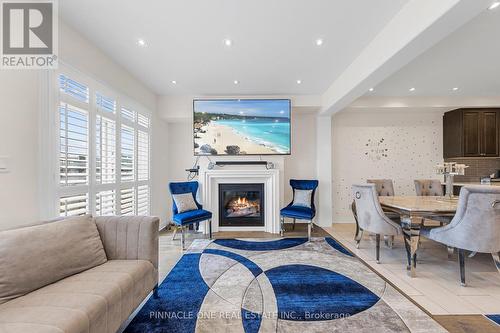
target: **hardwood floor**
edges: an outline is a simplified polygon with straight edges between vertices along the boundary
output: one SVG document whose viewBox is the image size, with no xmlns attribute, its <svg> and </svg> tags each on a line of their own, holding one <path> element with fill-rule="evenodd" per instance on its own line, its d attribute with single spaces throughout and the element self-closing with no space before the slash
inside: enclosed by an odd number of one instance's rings
<svg viewBox="0 0 500 333">
<path fill-rule="evenodd" d="M 443 315 L 439 316 L 434 316 L 432 317 L 451 333 L 496 333 L 500 332 L 500 327 L 496 324 L 485 317 L 481 315 Z"/>
</svg>

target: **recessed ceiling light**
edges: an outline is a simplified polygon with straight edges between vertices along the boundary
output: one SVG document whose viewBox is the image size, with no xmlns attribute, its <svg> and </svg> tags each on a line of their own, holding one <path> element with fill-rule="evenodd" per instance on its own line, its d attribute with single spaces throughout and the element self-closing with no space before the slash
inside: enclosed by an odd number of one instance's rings
<svg viewBox="0 0 500 333">
<path fill-rule="evenodd" d="M 147 44 L 145 40 L 143 39 L 138 39 L 137 41 L 137 45 L 138 45 L 142 47 L 148 46 L 147 45 Z"/>
<path fill-rule="evenodd" d="M 303 82 L 300 80 L 301 79 L 297 80 L 296 81 L 297 84 L 301 84 Z"/>
<path fill-rule="evenodd" d="M 500 1 L 496 1 L 492 3 L 488 9 L 490 10 L 494 10 L 496 8 L 500 6 Z"/>
<path fill-rule="evenodd" d="M 230 46 L 232 45 L 232 40 L 230 39 L 224 39 L 224 44 L 229 47 Z"/>
<path fill-rule="evenodd" d="M 238 80 L 234 80 L 233 82 L 235 85 L 239 84 L 239 81 Z"/>
<path fill-rule="evenodd" d="M 369 91 L 372 92 L 374 91 L 374 88 L 369 88 Z"/>
<path fill-rule="evenodd" d="M 412 88 L 409 89 L 410 92 L 412 92 L 416 90 L 413 86 Z"/>
<path fill-rule="evenodd" d="M 176 80 L 172 80 L 171 83 L 175 85 L 176 83 L 177 85 L 177 81 Z"/>
<path fill-rule="evenodd" d="M 453 91 L 456 91 L 460 89 L 457 87 L 452 88 Z"/>
<path fill-rule="evenodd" d="M 323 43 L 323 39 L 319 38 L 318 40 L 317 38 L 315 42 L 317 46 L 321 46 Z"/>
</svg>

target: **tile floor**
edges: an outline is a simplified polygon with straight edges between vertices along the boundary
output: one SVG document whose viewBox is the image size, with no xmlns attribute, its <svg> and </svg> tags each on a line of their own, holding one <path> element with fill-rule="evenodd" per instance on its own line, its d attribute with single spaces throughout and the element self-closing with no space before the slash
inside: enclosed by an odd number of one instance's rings
<svg viewBox="0 0 500 333">
<path fill-rule="evenodd" d="M 371 267 L 433 315 L 481 314 L 500 313 L 500 275 L 494 265 L 490 254 L 477 254 L 474 258 L 466 258 L 466 277 L 467 287 L 461 287 L 459 279 L 459 267 L 456 258 L 448 261 L 446 248 L 439 244 L 422 238 L 418 254 L 417 277 L 412 278 L 407 275 L 406 264 L 406 254 L 402 237 L 396 238 L 393 250 L 381 245 L 381 261 L 378 265 L 375 260 L 375 238 L 365 233 L 358 249 L 356 249 L 354 240 L 355 224 L 335 224 L 325 230 L 342 243 Z"/>
</svg>

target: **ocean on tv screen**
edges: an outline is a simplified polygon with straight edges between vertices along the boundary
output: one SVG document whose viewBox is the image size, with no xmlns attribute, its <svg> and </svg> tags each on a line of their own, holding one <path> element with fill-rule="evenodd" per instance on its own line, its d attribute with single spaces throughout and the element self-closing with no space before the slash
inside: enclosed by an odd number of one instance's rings
<svg viewBox="0 0 500 333">
<path fill-rule="evenodd" d="M 194 124 L 193 128 L 194 142 L 194 150 L 196 155 L 217 155 L 274 154 L 290 154 L 290 100 L 195 100 L 194 104 Z"/>
</svg>

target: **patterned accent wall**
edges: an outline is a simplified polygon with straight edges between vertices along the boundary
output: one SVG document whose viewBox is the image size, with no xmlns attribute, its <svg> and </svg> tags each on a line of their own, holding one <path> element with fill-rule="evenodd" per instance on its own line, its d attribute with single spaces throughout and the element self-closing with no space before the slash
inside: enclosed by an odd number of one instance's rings
<svg viewBox="0 0 500 333">
<path fill-rule="evenodd" d="M 427 178 L 442 179 L 442 176 L 436 175 L 434 169 L 435 165 L 442 162 L 442 112 L 405 108 L 387 111 L 383 109 L 371 109 L 361 112 L 354 109 L 344 111 L 334 116 L 333 123 L 334 136 L 333 141 L 334 207 L 334 222 L 353 222 L 350 205 L 352 201 L 351 185 L 357 183 L 365 183 L 367 179 L 387 178 L 393 180 L 396 195 L 415 195 L 415 190 L 413 180 Z"/>
</svg>

